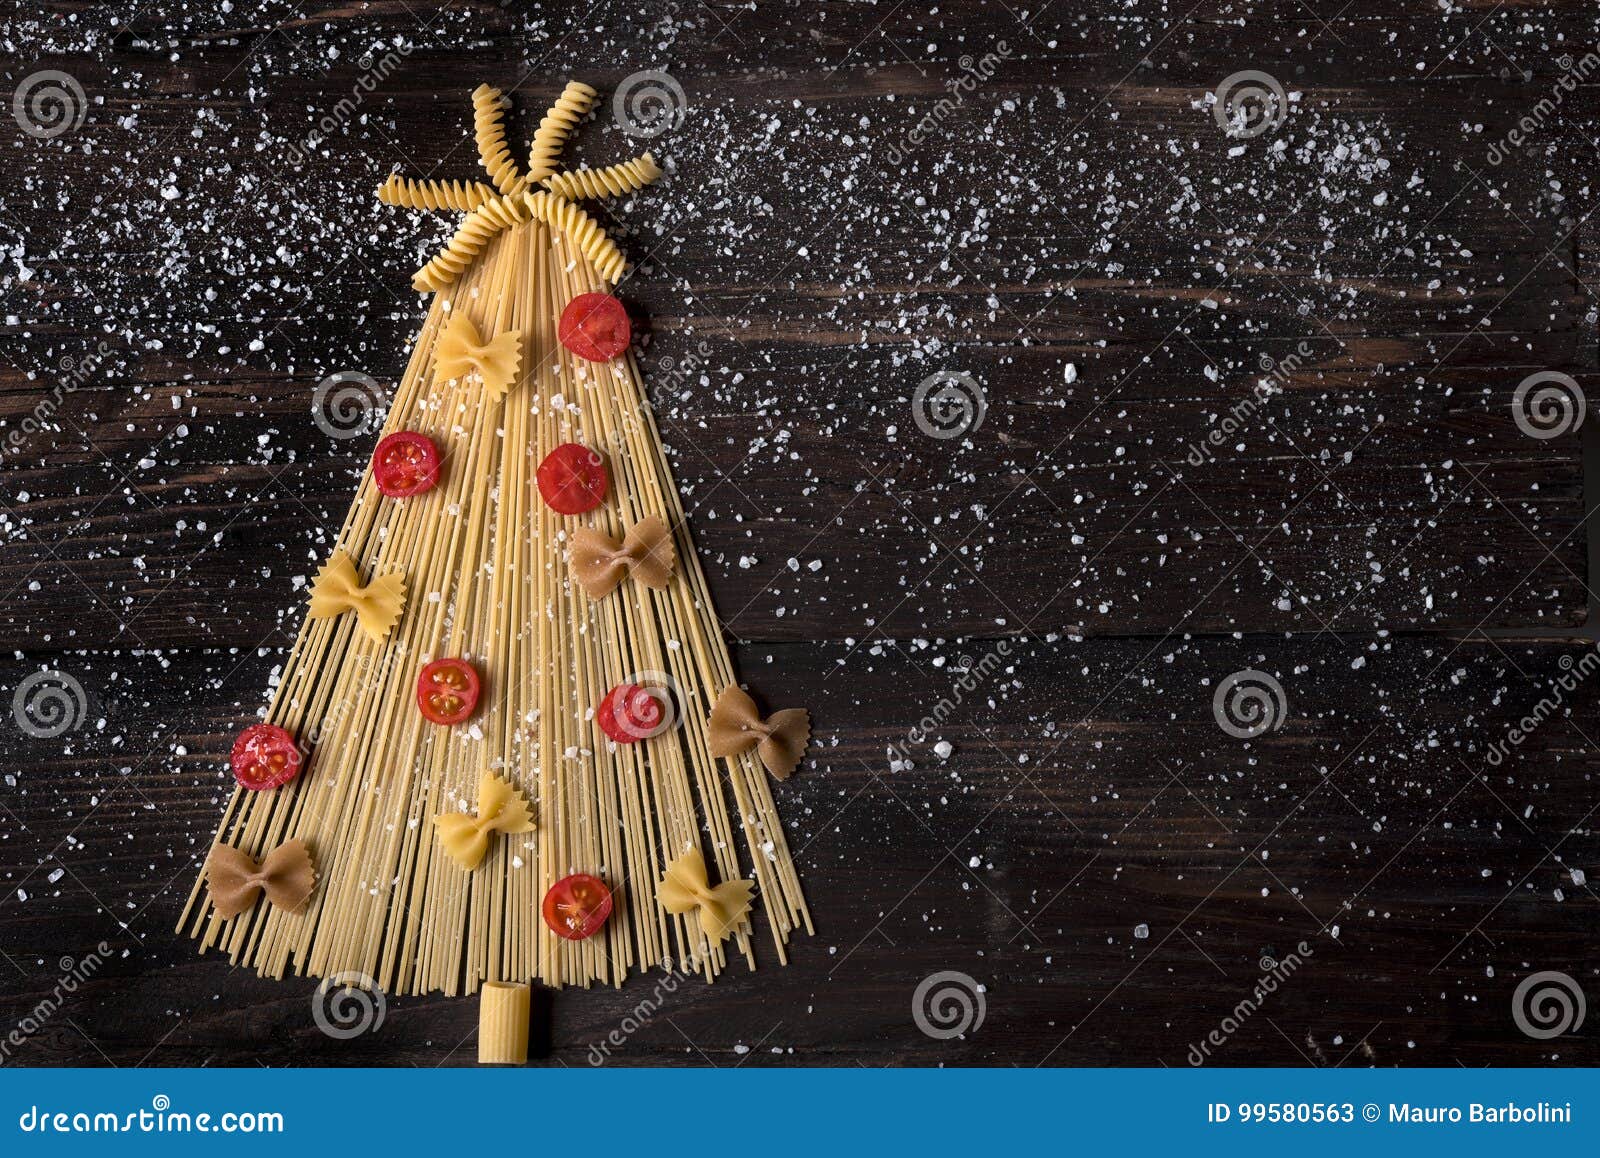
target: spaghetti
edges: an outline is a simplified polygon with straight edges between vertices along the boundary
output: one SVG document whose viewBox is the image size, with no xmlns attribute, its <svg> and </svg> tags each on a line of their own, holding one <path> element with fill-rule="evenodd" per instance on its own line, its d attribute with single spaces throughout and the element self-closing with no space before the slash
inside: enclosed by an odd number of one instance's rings
<svg viewBox="0 0 1600 1158">
<path fill-rule="evenodd" d="M 545 191 L 487 201 L 471 211 L 456 241 L 418 274 L 418 284 L 437 289 L 388 414 L 384 435 L 410 431 L 433 441 L 443 462 L 436 487 L 400 500 L 382 496 L 368 472 L 333 546 L 363 575 L 405 574 L 405 610 L 381 640 L 350 614 L 306 619 L 265 714 L 312 752 L 301 775 L 273 791 L 236 791 L 225 810 L 217 840 L 253 854 L 302 840 L 317 863 L 318 887 L 299 912 L 262 904 L 224 918 L 197 880 L 181 922 L 198 941 L 267 976 L 359 974 L 389 992 L 473 992 L 486 983 L 609 984 L 667 961 L 713 980 L 735 956 L 756 963 L 751 922 L 731 905 L 713 922 L 693 907 L 670 913 L 655 897 L 669 865 L 697 852 L 710 879 L 753 886 L 781 962 L 792 932 L 812 926 L 767 775 L 749 751 L 719 761 L 711 752 L 707 727 L 717 696 L 737 681 L 633 355 L 598 364 L 578 359 L 557 341 L 557 319 L 567 303 L 620 275 L 622 254 L 572 203 Z M 660 587 L 630 581 L 595 599 L 571 576 L 570 546 L 581 527 L 614 544 L 658 519 L 675 565 Z M 607 453 L 611 491 L 595 511 L 565 517 L 540 500 L 535 468 L 554 448 L 572 442 Z M 441 339 L 451 318 L 467 318 L 477 335 L 517 335 L 519 368 L 503 398 L 483 390 L 475 374 L 451 377 L 440 369 Z M 483 700 L 468 724 L 440 728 L 418 714 L 417 671 L 440 657 L 459 657 L 483 675 Z M 579 872 L 601 878 L 617 900 L 610 919 L 591 937 L 567 941 L 540 919 L 540 900 L 555 882 Z M 676 726 L 637 743 L 612 743 L 593 716 L 609 689 L 630 682 L 666 691 Z M 465 840 L 439 840 L 435 817 L 466 833 Z M 526 800 L 528 815 L 503 808 L 505 800 Z"/>
</svg>

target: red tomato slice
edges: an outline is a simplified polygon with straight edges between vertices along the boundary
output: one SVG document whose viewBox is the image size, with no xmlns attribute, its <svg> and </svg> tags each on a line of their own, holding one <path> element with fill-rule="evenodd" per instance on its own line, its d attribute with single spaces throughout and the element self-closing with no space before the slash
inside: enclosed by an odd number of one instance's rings
<svg viewBox="0 0 1600 1158">
<path fill-rule="evenodd" d="M 651 690 L 634 684 L 621 684 L 611 689 L 596 709 L 596 722 L 607 736 L 618 743 L 632 744 L 660 733 L 666 713 L 658 695 Z"/>
<path fill-rule="evenodd" d="M 602 455 L 580 444 L 568 443 L 556 447 L 540 464 L 536 472 L 536 480 L 541 496 L 549 507 L 564 515 L 580 514 L 595 509 L 604 500 L 609 484 L 609 477 Z"/>
<path fill-rule="evenodd" d="M 558 336 L 561 344 L 578 357 L 594 362 L 610 361 L 626 351 L 631 343 L 632 332 L 631 323 L 625 308 L 616 297 L 599 293 L 586 293 L 573 298 L 564 309 L 559 321 Z"/>
<path fill-rule="evenodd" d="M 301 769 L 302 757 L 290 733 L 277 725 L 262 723 L 247 727 L 237 738 L 231 750 L 231 765 L 236 781 L 247 789 L 257 791 L 273 789 L 295 778 Z"/>
<path fill-rule="evenodd" d="M 389 435 L 380 441 L 373 455 L 374 481 L 380 492 L 391 498 L 410 497 L 431 490 L 439 480 L 440 455 L 436 444 L 426 436 L 413 431 L 402 431 Z"/>
<path fill-rule="evenodd" d="M 584 940 L 599 931 L 611 914 L 613 903 L 612 894 L 604 883 L 592 875 L 576 874 L 557 881 L 545 895 L 542 905 L 542 915 L 548 927 L 560 937 L 570 940 Z"/>
<path fill-rule="evenodd" d="M 466 661 L 456 658 L 442 658 L 427 664 L 419 675 L 417 685 L 417 701 L 420 713 L 432 723 L 448 726 L 462 723 L 470 717 L 476 709 L 481 693 L 480 680 L 474 668 Z"/>
</svg>

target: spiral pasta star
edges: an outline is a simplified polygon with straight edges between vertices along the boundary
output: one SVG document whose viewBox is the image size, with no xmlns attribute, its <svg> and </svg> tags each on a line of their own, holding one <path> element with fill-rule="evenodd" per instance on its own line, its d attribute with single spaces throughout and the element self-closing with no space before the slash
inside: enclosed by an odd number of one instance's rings
<svg viewBox="0 0 1600 1158">
<path fill-rule="evenodd" d="M 480 85 L 472 94 L 474 133 L 480 162 L 492 185 L 478 181 L 412 180 L 393 173 L 377 191 L 381 202 L 418 211 L 465 213 L 465 217 L 450 241 L 413 276 L 413 287 L 422 294 L 450 289 L 481 255 L 495 234 L 535 219 L 545 223 L 591 263 L 604 283 L 615 285 L 628 269 L 624 255 L 603 228 L 574 202 L 621 196 L 644 188 L 659 179 L 663 171 L 650 152 L 605 168 L 556 172 L 565 143 L 599 96 L 594 88 L 574 80 L 568 83 L 542 119 L 530 147 L 527 173 L 521 172 L 504 140 L 504 93 L 491 85 Z"/>
</svg>

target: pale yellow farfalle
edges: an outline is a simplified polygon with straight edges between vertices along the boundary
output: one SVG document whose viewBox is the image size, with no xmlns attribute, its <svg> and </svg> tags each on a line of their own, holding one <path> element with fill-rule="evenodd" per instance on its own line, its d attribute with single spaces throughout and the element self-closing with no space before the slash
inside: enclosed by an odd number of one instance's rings
<svg viewBox="0 0 1600 1158">
<path fill-rule="evenodd" d="M 749 912 L 755 882 L 745 879 L 730 881 L 714 887 L 709 884 L 705 860 L 698 849 L 692 849 L 671 862 L 658 888 L 657 899 L 669 913 L 679 915 L 697 912 L 700 926 L 709 938 L 719 942 L 737 930 Z"/>
<path fill-rule="evenodd" d="M 406 590 L 404 576 L 397 572 L 381 576 L 363 585 L 354 563 L 344 552 L 336 550 L 318 574 L 311 588 L 309 618 L 318 619 L 333 617 L 354 610 L 363 629 L 374 641 L 383 641 L 398 620 L 405 606 Z"/>
<path fill-rule="evenodd" d="M 469 316 L 458 310 L 444 328 L 437 347 L 437 377 L 442 380 L 461 379 L 473 373 L 478 376 L 487 394 L 494 399 L 501 399 L 516 379 L 521 361 L 521 333 L 517 330 L 504 332 L 485 342 Z"/>
<path fill-rule="evenodd" d="M 434 818 L 441 848 L 447 856 L 468 872 L 478 868 L 487 853 L 490 833 L 518 834 L 532 831 L 535 827 L 527 800 L 514 786 L 490 773 L 485 773 L 480 783 L 477 814 L 444 814 Z"/>
</svg>

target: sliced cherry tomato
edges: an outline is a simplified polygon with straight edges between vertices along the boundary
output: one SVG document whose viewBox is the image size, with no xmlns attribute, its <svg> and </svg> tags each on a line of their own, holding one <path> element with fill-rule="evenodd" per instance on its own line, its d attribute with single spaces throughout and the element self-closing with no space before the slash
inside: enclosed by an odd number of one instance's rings
<svg viewBox="0 0 1600 1158">
<path fill-rule="evenodd" d="M 258 791 L 273 789 L 295 778 L 301 769 L 302 757 L 291 734 L 277 725 L 262 723 L 247 727 L 237 738 L 231 750 L 231 767 L 237 782 L 247 789 Z"/>
<path fill-rule="evenodd" d="M 431 490 L 439 481 L 440 455 L 436 444 L 426 436 L 413 431 L 402 431 L 387 436 L 379 442 L 373 457 L 373 471 L 375 484 L 381 493 L 392 498 L 410 497 Z"/>
<path fill-rule="evenodd" d="M 601 453 L 579 444 L 567 443 L 556 447 L 540 464 L 536 472 L 537 485 L 546 504 L 559 513 L 566 515 L 581 514 L 598 507 L 604 499 L 609 485 L 609 476 Z"/>
<path fill-rule="evenodd" d="M 560 937 L 570 940 L 583 940 L 598 932 L 612 913 L 613 901 L 611 892 L 601 880 L 589 874 L 575 874 L 557 881 L 545 895 L 542 905 L 542 916 L 548 927 Z"/>
<path fill-rule="evenodd" d="M 610 361 L 624 352 L 630 346 L 632 335 L 631 323 L 625 308 L 616 297 L 599 293 L 586 293 L 573 298 L 564 309 L 559 321 L 558 336 L 561 344 L 578 357 L 595 362 Z"/>
<path fill-rule="evenodd" d="M 633 684 L 620 684 L 611 689 L 596 709 L 596 722 L 605 734 L 618 743 L 631 744 L 660 734 L 666 715 L 659 693 L 653 690 Z"/>
<path fill-rule="evenodd" d="M 464 722 L 474 713 L 480 697 L 481 685 L 475 669 L 466 661 L 456 658 L 442 658 L 427 664 L 419 675 L 417 685 L 417 702 L 421 714 L 432 723 L 449 726 Z"/>
</svg>

